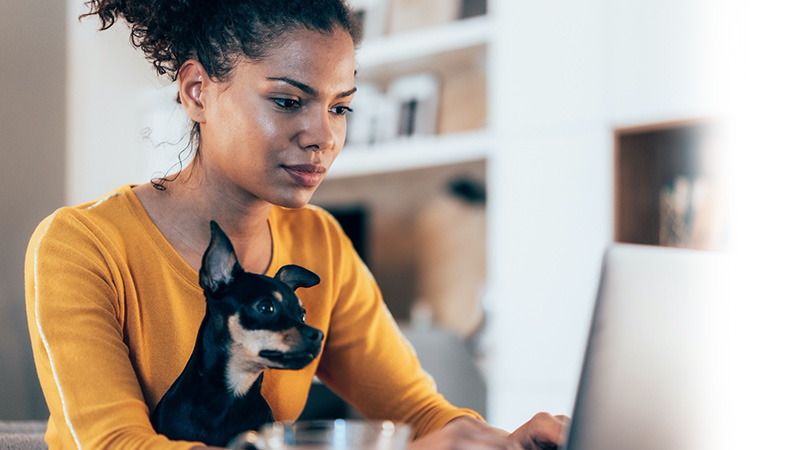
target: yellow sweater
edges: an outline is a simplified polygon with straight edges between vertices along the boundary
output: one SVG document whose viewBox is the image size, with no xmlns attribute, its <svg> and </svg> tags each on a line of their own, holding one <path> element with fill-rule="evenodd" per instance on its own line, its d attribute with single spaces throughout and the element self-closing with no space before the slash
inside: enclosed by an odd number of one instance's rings
<svg viewBox="0 0 800 450">
<path fill-rule="evenodd" d="M 51 415 L 46 436 L 50 448 L 189 448 L 192 443 L 170 441 L 153 431 L 148 414 L 180 373 L 191 353 L 206 304 L 196 273 L 172 248 L 148 216 L 129 185 L 96 202 L 58 210 L 41 222 L 32 236 L 27 253 L 25 270 L 27 315 L 38 374 Z M 321 276 L 321 284 L 297 291 L 307 310 L 307 323 L 326 332 L 323 352 L 310 366 L 300 371 L 265 370 L 263 393 L 273 410 L 276 420 L 294 420 L 302 412 L 314 374 L 369 418 L 389 419 L 412 424 L 418 436 L 439 428 L 457 416 L 478 414 L 451 406 L 437 391 L 386 309 L 376 283 L 333 218 L 322 209 L 310 206 L 297 210 L 273 207 L 269 218 L 274 245 L 273 259 L 267 273 L 272 276 L 283 264 L 300 264 Z"/>
</svg>

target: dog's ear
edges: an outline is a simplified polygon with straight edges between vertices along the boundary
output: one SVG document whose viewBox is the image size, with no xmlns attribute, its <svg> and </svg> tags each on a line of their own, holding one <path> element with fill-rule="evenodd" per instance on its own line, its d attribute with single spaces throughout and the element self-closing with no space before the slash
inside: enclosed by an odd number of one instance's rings
<svg viewBox="0 0 800 450">
<path fill-rule="evenodd" d="M 276 274 L 276 278 L 287 285 L 293 290 L 295 290 L 299 287 L 311 287 L 317 285 L 320 281 L 320 277 L 313 272 L 298 265 L 289 264 L 280 268 Z"/>
<path fill-rule="evenodd" d="M 204 254 L 202 264 L 200 271 L 200 286 L 209 293 L 214 294 L 219 292 L 230 284 L 233 280 L 235 274 L 243 270 L 238 261 L 232 244 L 230 240 L 221 228 L 215 221 L 210 221 L 211 237 L 209 245 Z"/>
</svg>

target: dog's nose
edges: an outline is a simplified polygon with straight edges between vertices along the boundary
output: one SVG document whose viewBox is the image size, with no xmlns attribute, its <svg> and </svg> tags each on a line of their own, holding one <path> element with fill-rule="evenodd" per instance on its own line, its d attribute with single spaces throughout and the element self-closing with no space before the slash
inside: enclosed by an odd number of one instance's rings
<svg viewBox="0 0 800 450">
<path fill-rule="evenodd" d="M 323 332 L 314 328 L 308 327 L 304 332 L 306 339 L 313 343 L 317 343 L 321 342 L 324 336 Z"/>
</svg>

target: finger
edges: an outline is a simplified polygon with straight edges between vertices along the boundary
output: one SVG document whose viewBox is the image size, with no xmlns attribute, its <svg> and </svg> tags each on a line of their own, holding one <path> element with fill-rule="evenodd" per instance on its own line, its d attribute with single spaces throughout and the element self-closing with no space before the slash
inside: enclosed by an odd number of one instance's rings
<svg viewBox="0 0 800 450">
<path fill-rule="evenodd" d="M 563 421 L 547 413 L 538 413 L 534 417 L 512 433 L 512 437 L 519 442 L 525 448 L 531 450 L 538 450 L 549 449 L 561 444 L 564 442 L 564 428 Z"/>
<path fill-rule="evenodd" d="M 534 416 L 535 430 L 535 437 L 536 445 L 540 447 L 547 444 L 558 444 L 562 443 L 566 427 L 565 419 L 568 419 L 564 415 L 555 416 L 545 413 L 541 413 Z"/>
<path fill-rule="evenodd" d="M 454 447 L 460 450 L 525 450 L 518 442 L 509 439 L 498 440 L 494 439 L 471 439 L 469 440 L 463 440 L 458 442 Z"/>
<path fill-rule="evenodd" d="M 564 428 L 559 425 L 554 425 L 552 426 L 545 426 L 537 430 L 536 436 L 534 440 L 537 447 L 542 447 L 549 444 L 555 446 L 561 444 L 564 439 Z"/>
<path fill-rule="evenodd" d="M 482 421 L 472 418 L 465 418 L 462 420 L 454 421 L 446 428 L 454 443 L 453 447 L 462 450 L 523 450 L 518 442 L 511 438 L 509 433 L 499 428 L 493 427 Z"/>
<path fill-rule="evenodd" d="M 463 419 L 452 423 L 451 431 L 457 431 L 466 435 L 475 436 L 492 435 L 504 439 L 509 437 L 510 433 L 506 431 L 487 424 L 487 423 L 472 417 L 464 417 Z"/>
</svg>

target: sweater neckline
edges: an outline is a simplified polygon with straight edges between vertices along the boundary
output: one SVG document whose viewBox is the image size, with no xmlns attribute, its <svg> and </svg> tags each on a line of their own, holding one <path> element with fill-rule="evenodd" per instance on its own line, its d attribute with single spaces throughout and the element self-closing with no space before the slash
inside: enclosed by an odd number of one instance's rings
<svg viewBox="0 0 800 450">
<path fill-rule="evenodd" d="M 150 240 L 159 250 L 165 261 L 184 278 L 199 290 L 201 289 L 198 283 L 199 274 L 172 246 L 151 218 L 133 190 L 137 185 L 131 184 L 121 187 L 122 194 L 141 227 Z M 265 273 L 268 274 L 272 272 L 280 253 L 277 245 L 278 241 L 274 224 L 275 218 L 273 212 L 278 208 L 272 207 L 268 218 L 270 222 L 269 231 L 272 236 L 272 256 Z"/>
</svg>

